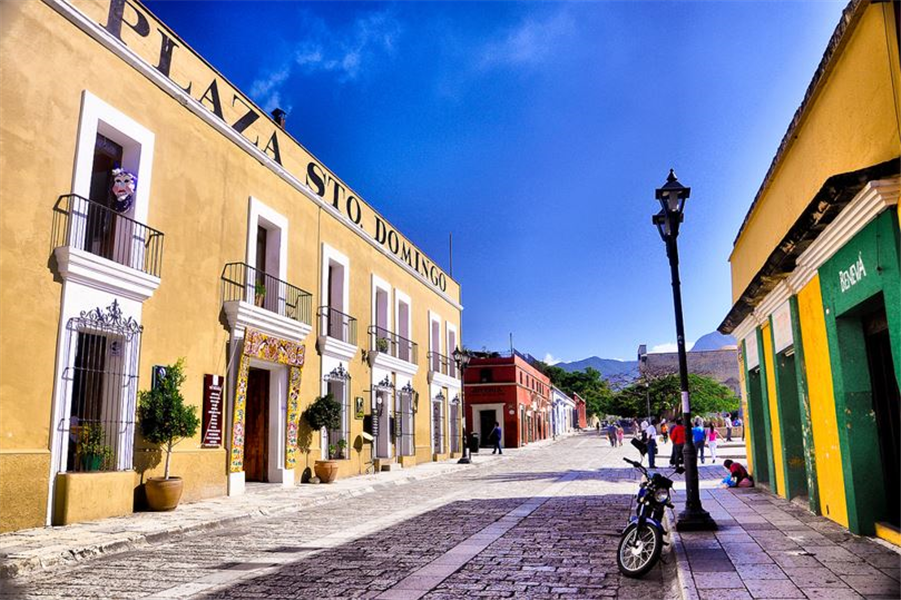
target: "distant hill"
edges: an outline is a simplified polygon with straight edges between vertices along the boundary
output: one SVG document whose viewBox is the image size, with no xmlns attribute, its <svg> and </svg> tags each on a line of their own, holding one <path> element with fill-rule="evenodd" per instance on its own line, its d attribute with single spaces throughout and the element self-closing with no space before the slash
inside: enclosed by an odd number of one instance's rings
<svg viewBox="0 0 901 600">
<path fill-rule="evenodd" d="M 692 352 L 701 351 L 717 350 L 727 346 L 735 346 L 737 343 L 734 337 L 714 331 L 699 338 L 691 349 Z"/>
<path fill-rule="evenodd" d="M 581 360 L 565 363 L 558 363 L 554 365 L 568 372 L 580 371 L 590 367 L 598 371 L 604 379 L 613 380 L 620 380 L 626 383 L 638 377 L 638 361 L 624 361 L 613 359 L 606 359 L 595 356 Z"/>
</svg>

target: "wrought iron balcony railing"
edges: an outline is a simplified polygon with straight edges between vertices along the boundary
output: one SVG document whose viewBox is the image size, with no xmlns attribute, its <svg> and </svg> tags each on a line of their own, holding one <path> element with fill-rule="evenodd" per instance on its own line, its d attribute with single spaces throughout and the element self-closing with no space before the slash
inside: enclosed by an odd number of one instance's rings
<svg viewBox="0 0 901 600">
<path fill-rule="evenodd" d="M 321 306 L 318 310 L 320 333 L 337 340 L 356 346 L 357 344 L 357 320 L 350 316 L 329 306 Z"/>
<path fill-rule="evenodd" d="M 434 351 L 430 351 L 427 355 L 429 366 L 429 370 L 435 372 L 451 377 L 457 377 L 457 371 L 456 364 L 452 358 Z"/>
<path fill-rule="evenodd" d="M 222 302 L 237 301 L 244 301 L 284 317 L 290 318 L 308 325 L 312 325 L 312 294 L 264 272 L 258 270 L 245 263 L 226 263 L 222 273 Z"/>
<path fill-rule="evenodd" d="M 418 346 L 415 342 L 391 332 L 384 328 L 377 326 L 369 326 L 368 331 L 370 339 L 370 351 L 377 352 L 384 352 L 394 357 L 414 364 L 418 362 Z"/>
<path fill-rule="evenodd" d="M 59 197 L 54 206 L 52 241 L 53 248 L 69 247 L 85 251 L 156 277 L 160 277 L 162 258 L 164 234 L 154 229 L 101 204 L 74 194 L 66 194 Z"/>
</svg>

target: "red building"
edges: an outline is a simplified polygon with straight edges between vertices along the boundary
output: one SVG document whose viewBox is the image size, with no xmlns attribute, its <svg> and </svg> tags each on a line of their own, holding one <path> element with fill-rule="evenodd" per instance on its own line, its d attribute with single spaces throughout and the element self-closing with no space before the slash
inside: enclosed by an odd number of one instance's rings
<svg viewBox="0 0 901 600">
<path fill-rule="evenodd" d="M 528 443 L 550 437 L 551 384 L 549 379 L 535 368 L 518 352 L 514 351 L 512 355 L 503 356 L 496 353 L 474 356 L 466 369 L 464 385 L 467 425 L 467 430 L 478 434 L 482 446 L 491 447 L 488 437 L 496 422 L 501 423 L 504 447 L 520 447 Z"/>
<path fill-rule="evenodd" d="M 587 429 L 588 424 L 587 419 L 586 401 L 574 393 L 573 398 L 576 404 L 574 411 L 574 422 L 576 425 L 577 429 L 583 430 Z"/>
</svg>

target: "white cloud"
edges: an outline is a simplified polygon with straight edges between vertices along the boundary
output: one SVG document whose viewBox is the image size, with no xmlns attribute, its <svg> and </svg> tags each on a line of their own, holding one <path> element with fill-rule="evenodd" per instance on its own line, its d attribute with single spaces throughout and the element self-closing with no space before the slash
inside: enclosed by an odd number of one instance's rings
<svg viewBox="0 0 901 600">
<path fill-rule="evenodd" d="M 356 80 L 362 76 L 382 58 L 393 54 L 402 29 L 400 24 L 389 10 L 360 16 L 348 28 L 341 30 L 331 30 L 323 20 L 306 13 L 301 14 L 301 22 L 296 31 L 302 31 L 303 40 L 293 43 L 289 39 L 288 46 L 293 48 L 292 59 L 267 75 L 259 78 L 252 83 L 249 94 L 268 111 L 276 107 L 281 99 L 281 88 L 297 71 L 307 75 L 318 73 L 332 73 L 339 84 Z"/>
<path fill-rule="evenodd" d="M 560 358 L 556 358 L 550 353 L 546 353 L 544 358 L 543 360 L 546 364 L 553 365 L 558 363 L 563 362 Z"/>
<path fill-rule="evenodd" d="M 559 40 L 573 31 L 575 24 L 565 7 L 541 19 L 530 16 L 511 29 L 506 31 L 501 39 L 487 43 L 477 55 L 476 67 L 483 70 L 497 67 L 536 64 L 548 58 Z"/>
</svg>

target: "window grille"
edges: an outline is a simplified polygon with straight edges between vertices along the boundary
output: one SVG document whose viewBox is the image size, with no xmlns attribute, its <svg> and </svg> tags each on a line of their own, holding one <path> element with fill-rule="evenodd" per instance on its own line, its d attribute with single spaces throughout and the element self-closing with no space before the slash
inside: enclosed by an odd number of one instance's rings
<svg viewBox="0 0 901 600">
<path fill-rule="evenodd" d="M 459 427 L 460 425 L 460 409 L 459 398 L 455 398 L 451 403 L 450 408 L 450 444 L 451 452 L 455 453 L 460 452 L 460 438 L 461 436 Z"/>
<path fill-rule="evenodd" d="M 399 418 L 399 426 L 397 430 L 399 437 L 399 454 L 403 456 L 411 456 L 415 455 L 415 437 L 414 414 L 413 405 L 415 392 L 403 391 L 397 393 L 397 399 L 396 412 Z"/>
<path fill-rule="evenodd" d="M 440 395 L 433 400 L 433 438 L 435 453 L 442 454 L 445 452 L 445 447 L 444 430 L 445 432 L 444 421 L 445 415 L 443 403 L 444 397 Z"/>
<path fill-rule="evenodd" d="M 56 430 L 60 443 L 58 471 L 63 472 L 124 471 L 133 469 L 135 415 L 142 326 L 131 318 L 124 318 L 116 300 L 105 311 L 99 308 L 82 312 L 79 316 L 69 320 L 66 326 L 65 367 L 62 378 L 64 405 Z"/>
<path fill-rule="evenodd" d="M 350 411 L 348 385 L 350 375 L 340 366 L 324 377 L 327 383 L 327 392 L 341 405 L 341 424 L 339 428 L 328 432 L 328 445 L 335 448 L 334 454 L 330 454 L 328 458 L 333 459 L 346 459 L 350 457 Z M 340 440 L 344 440 L 344 448 L 340 444 Z"/>
</svg>

